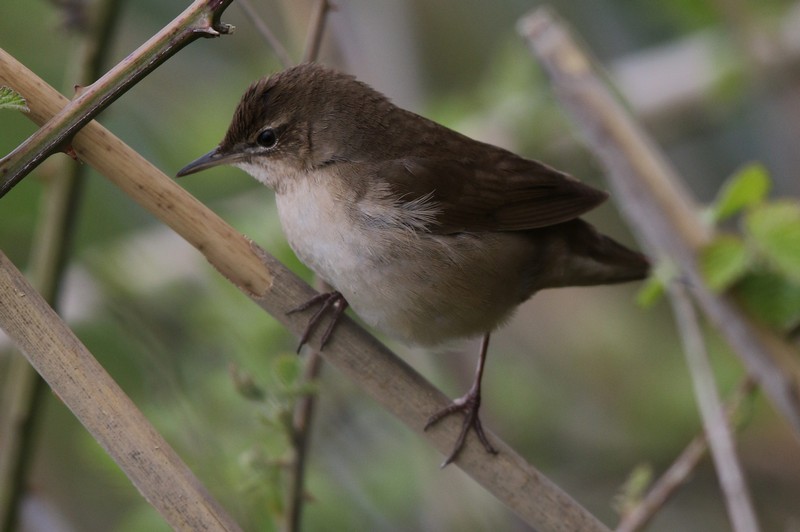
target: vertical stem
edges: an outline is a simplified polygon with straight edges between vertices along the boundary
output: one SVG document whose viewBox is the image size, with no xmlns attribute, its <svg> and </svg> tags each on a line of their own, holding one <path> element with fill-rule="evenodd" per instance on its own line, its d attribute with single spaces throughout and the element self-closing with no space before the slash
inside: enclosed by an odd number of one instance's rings
<svg viewBox="0 0 800 532">
<path fill-rule="evenodd" d="M 295 405 L 291 431 L 291 439 L 294 450 L 293 462 L 288 480 L 286 518 L 285 528 L 286 532 L 297 532 L 301 530 L 300 526 L 305 497 L 305 485 L 307 458 L 310 441 L 310 433 L 317 397 L 316 393 L 310 393 L 299 399 Z M 303 379 L 304 383 L 311 383 L 317 380 L 322 366 L 322 358 L 319 351 L 313 349 L 309 354 L 304 368 Z"/>
<path fill-rule="evenodd" d="M 31 367 L 25 358 L 18 353 L 14 353 L 9 363 L 0 407 L 2 411 L 0 430 L 2 436 L 0 448 L 0 531 L 10 532 L 18 528 L 17 524 L 20 504 L 25 492 L 24 485 L 33 449 L 32 437 L 35 415 L 37 411 L 42 388 L 46 389 L 38 375 Z"/>
<path fill-rule="evenodd" d="M 304 62 L 309 62 L 317 60 L 324 31 L 327 15 L 332 6 L 329 0 L 318 0 L 317 4 L 313 13 L 310 28 L 306 42 L 305 51 L 303 59 Z"/>
<path fill-rule="evenodd" d="M 684 287 L 679 283 L 673 282 L 670 287 L 670 297 L 681 336 L 693 384 L 709 445 L 733 528 L 736 532 L 754 532 L 759 530 L 755 513 L 743 473 L 736 454 L 732 433 L 726 419 L 723 407 L 714 384 L 714 375 L 710 365 L 694 307 Z"/>
</svg>

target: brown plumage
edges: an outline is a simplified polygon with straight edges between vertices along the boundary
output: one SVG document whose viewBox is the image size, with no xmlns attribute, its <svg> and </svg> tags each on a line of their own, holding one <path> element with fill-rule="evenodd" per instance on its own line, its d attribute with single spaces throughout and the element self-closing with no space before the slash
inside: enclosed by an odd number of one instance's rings
<svg viewBox="0 0 800 532">
<path fill-rule="evenodd" d="M 352 77 L 314 64 L 303 64 L 255 82 L 243 96 L 224 139 L 216 149 L 178 172 L 184 175 L 223 163 L 238 166 L 275 191 L 278 211 L 287 239 L 300 259 L 337 290 L 330 297 L 313 300 L 343 310 L 347 303 L 369 324 L 406 341 L 427 345 L 455 338 L 485 335 L 473 389 L 449 408 L 431 417 L 429 425 L 458 410 L 466 414 L 461 435 L 446 463 L 456 458 L 470 427 L 474 427 L 487 450 L 493 451 L 481 428 L 477 414 L 480 403 L 480 384 L 489 333 L 505 321 L 517 306 L 542 288 L 615 283 L 643 278 L 649 269 L 647 259 L 599 232 L 578 217 L 603 202 L 608 195 L 546 165 L 472 139 L 392 104 L 386 97 Z M 313 318 L 308 334 L 318 322 Z"/>
</svg>

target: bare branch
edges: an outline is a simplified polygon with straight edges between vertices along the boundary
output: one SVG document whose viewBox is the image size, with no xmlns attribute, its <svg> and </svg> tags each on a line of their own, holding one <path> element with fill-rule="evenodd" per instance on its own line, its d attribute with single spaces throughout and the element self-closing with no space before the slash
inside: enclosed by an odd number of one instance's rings
<svg viewBox="0 0 800 532">
<path fill-rule="evenodd" d="M 589 146 L 604 165 L 608 178 L 621 209 L 641 243 L 657 258 L 676 262 L 705 313 L 716 325 L 778 410 L 795 430 L 796 437 L 800 431 L 800 372 L 796 351 L 786 340 L 753 321 L 729 296 L 712 293 L 704 284 L 696 263 L 696 251 L 709 241 L 713 231 L 701 221 L 694 201 L 677 177 L 676 173 L 643 130 L 633 121 L 605 84 L 591 60 L 549 9 L 540 8 L 521 21 L 520 30 L 550 76 L 555 91 L 583 134 Z"/>
<path fill-rule="evenodd" d="M 732 433 L 726 419 L 714 382 L 714 376 L 708 358 L 702 334 L 693 305 L 683 285 L 679 282 L 673 282 L 669 290 L 674 312 L 684 345 L 684 349 L 703 423 L 718 477 L 724 494 L 728 513 L 734 530 L 741 532 L 757 532 L 759 528 L 746 482 L 736 453 Z"/>
</svg>

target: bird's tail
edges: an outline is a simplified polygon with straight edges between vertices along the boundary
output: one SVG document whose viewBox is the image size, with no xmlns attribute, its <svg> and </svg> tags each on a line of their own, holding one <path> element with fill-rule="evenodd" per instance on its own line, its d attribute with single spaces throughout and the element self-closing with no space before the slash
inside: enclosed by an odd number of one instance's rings
<svg viewBox="0 0 800 532">
<path fill-rule="evenodd" d="M 565 284 L 573 286 L 584 286 L 619 283 L 641 279 L 647 276 L 650 270 L 650 261 L 642 254 L 628 248 L 596 230 L 592 225 L 580 219 L 575 219 L 560 225 L 560 229 L 565 230 L 564 239 L 569 249 L 565 266 Z"/>
</svg>

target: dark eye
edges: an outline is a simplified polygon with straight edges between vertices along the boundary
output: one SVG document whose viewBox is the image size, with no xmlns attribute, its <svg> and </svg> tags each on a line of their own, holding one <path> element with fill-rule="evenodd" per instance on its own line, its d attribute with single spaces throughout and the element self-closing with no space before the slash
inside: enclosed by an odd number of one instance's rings
<svg viewBox="0 0 800 532">
<path fill-rule="evenodd" d="M 256 139 L 257 144 L 261 146 L 266 148 L 270 148 L 274 147 L 277 143 L 277 137 L 275 132 L 272 128 L 267 128 L 259 133 Z"/>
</svg>

